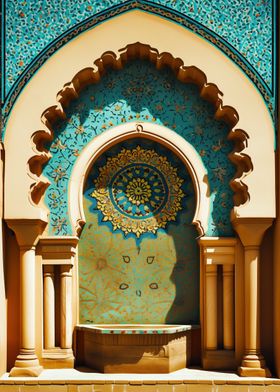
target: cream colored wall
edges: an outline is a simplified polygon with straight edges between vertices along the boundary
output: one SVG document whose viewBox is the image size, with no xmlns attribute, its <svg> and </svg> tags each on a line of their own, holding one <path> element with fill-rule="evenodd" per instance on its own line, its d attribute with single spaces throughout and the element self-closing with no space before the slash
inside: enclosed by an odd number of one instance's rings
<svg viewBox="0 0 280 392">
<path fill-rule="evenodd" d="M 31 142 L 31 135 L 36 131 L 42 129 L 47 130 L 41 122 L 41 115 L 46 108 L 56 104 L 56 95 L 65 83 L 69 82 L 77 72 L 84 68 L 92 66 L 95 59 L 99 58 L 102 53 L 108 50 L 116 51 L 130 43 L 140 41 L 148 44 L 162 52 L 166 51 L 182 59 L 186 65 L 194 65 L 207 74 L 208 81 L 216 84 L 223 93 L 223 104 L 233 106 L 239 114 L 239 120 L 237 127 L 246 131 L 249 135 L 249 146 L 244 152 L 252 158 L 254 170 L 244 181 L 248 186 L 250 191 L 250 201 L 245 205 L 235 209 L 236 215 L 243 217 L 274 217 L 275 213 L 274 160 L 274 131 L 270 115 L 261 96 L 252 83 L 236 65 L 210 43 L 184 28 L 156 16 L 139 11 L 133 11 L 110 20 L 80 35 L 55 53 L 38 71 L 26 86 L 15 104 L 7 124 L 5 140 L 6 157 L 6 168 L 5 187 L 6 191 L 5 206 L 5 217 L 10 219 L 17 218 L 40 218 L 45 214 L 42 210 L 33 206 L 29 198 L 30 185 L 37 180 L 28 174 L 27 161 L 35 154 Z M 266 203 L 263 203 L 262 189 L 266 189 Z"/>
</svg>

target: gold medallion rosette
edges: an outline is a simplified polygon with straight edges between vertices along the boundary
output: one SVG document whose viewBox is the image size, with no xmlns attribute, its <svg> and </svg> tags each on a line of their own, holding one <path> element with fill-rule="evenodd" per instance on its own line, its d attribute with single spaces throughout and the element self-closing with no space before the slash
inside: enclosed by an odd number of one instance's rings
<svg viewBox="0 0 280 392">
<path fill-rule="evenodd" d="M 94 190 L 91 194 L 91 197 L 96 199 L 96 208 L 101 211 L 103 216 L 103 221 L 111 222 L 113 230 L 121 230 L 126 235 L 133 233 L 138 238 L 143 234 L 149 232 L 156 234 L 157 230 L 165 228 L 168 222 L 176 220 L 177 213 L 182 209 L 182 200 L 185 195 L 182 189 L 183 180 L 177 176 L 177 169 L 173 167 L 166 157 L 160 155 L 155 151 L 151 149 L 145 149 L 138 146 L 133 149 L 122 149 L 116 156 L 108 158 L 106 164 L 99 169 L 99 175 L 94 181 Z"/>
</svg>

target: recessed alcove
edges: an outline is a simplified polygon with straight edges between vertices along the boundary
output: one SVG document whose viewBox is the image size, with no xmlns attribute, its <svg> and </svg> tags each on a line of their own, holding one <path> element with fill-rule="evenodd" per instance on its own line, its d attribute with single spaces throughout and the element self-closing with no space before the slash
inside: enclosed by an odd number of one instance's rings
<svg viewBox="0 0 280 392">
<path fill-rule="evenodd" d="M 85 183 L 83 208 L 86 222 L 80 237 L 79 246 L 80 326 L 76 326 L 76 358 L 78 362 L 103 372 L 150 372 L 163 373 L 185 368 L 191 361 L 191 341 L 195 339 L 194 346 L 199 346 L 200 333 L 192 334 L 193 329 L 199 330 L 199 249 L 196 239 L 198 232 L 192 224 L 196 208 L 196 196 L 192 179 L 185 165 L 176 154 L 158 142 L 144 138 L 135 137 L 114 145 L 101 154 L 92 164 Z"/>
</svg>

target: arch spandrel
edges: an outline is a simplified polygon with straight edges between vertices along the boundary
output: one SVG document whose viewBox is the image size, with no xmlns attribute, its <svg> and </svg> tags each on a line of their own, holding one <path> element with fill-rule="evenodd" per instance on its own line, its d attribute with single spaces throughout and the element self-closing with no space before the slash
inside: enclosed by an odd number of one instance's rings
<svg viewBox="0 0 280 392">
<path fill-rule="evenodd" d="M 26 172 L 26 162 L 35 155 L 30 147 L 25 147 L 27 151 L 20 157 L 14 145 L 14 138 L 23 146 L 30 146 L 30 139 L 35 130 L 44 128 L 39 123 L 42 113 L 49 107 L 55 92 L 59 91 L 61 86 L 66 79 L 70 80 L 79 70 L 91 67 L 92 59 L 111 48 L 117 54 L 116 48 L 125 47 L 128 31 L 132 40 L 136 41 L 148 42 L 160 52 L 171 52 L 175 57 L 180 57 L 185 64 L 194 64 L 206 74 L 208 80 L 213 82 L 223 90 L 224 96 L 224 103 L 230 101 L 230 106 L 236 109 L 239 116 L 238 129 L 245 129 L 249 137 L 249 146 L 239 154 L 239 160 L 244 157 L 244 153 L 248 151 L 253 163 L 254 170 L 243 182 L 249 185 L 250 201 L 240 207 L 235 207 L 235 214 L 242 216 L 251 216 L 252 212 L 261 216 L 274 216 L 274 185 L 271 176 L 264 176 L 262 188 L 270 189 L 268 203 L 263 205 L 258 187 L 258 173 L 268 172 L 274 173 L 273 145 L 274 140 L 272 123 L 264 103 L 256 89 L 252 84 L 229 59 L 211 45 L 194 34 L 167 21 L 156 22 L 159 18 L 136 11 L 107 22 L 88 32 L 82 34 L 51 57 L 47 63 L 42 67 L 26 87 L 17 102 L 12 113 L 7 126 L 6 141 L 6 148 L 8 152 L 6 184 L 7 194 L 14 193 L 17 185 L 10 179 L 15 171 L 24 179 L 16 204 L 11 197 L 6 203 L 6 218 L 34 214 L 40 209 L 31 203 L 27 195 L 33 185 L 38 179 L 32 174 Z M 149 32 L 156 28 L 158 35 L 150 37 Z M 266 139 L 261 137 L 260 127 L 267 133 Z M 46 126 L 43 131 L 45 135 L 50 134 L 50 130 Z M 113 38 L 110 33 L 112 28 L 117 28 Z M 23 131 L 15 135 L 15 129 L 20 129 Z M 161 35 L 160 28 L 164 29 L 165 33 Z M 93 41 L 99 43 L 93 48 Z M 61 114 L 60 105 L 56 109 Z M 73 57 L 78 60 L 73 63 Z M 33 99 L 40 96 L 40 100 Z M 28 110 L 32 106 L 32 112 Z M 46 94 L 41 93 L 46 90 Z"/>
</svg>

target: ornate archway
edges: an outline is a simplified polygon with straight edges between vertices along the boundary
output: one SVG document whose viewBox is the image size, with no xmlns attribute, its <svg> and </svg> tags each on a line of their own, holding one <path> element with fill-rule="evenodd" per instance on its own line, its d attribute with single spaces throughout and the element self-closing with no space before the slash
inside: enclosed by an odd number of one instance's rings
<svg viewBox="0 0 280 392">
<path fill-rule="evenodd" d="M 218 88 L 214 84 L 207 83 L 205 75 L 195 67 L 184 67 L 180 59 L 175 59 L 168 53 L 160 54 L 146 45 L 136 44 L 127 46 L 119 58 L 111 53 L 105 53 L 96 63 L 98 71 L 88 68 L 78 73 L 73 79 L 58 95 L 59 104 L 46 110 L 41 118 L 49 130 L 34 133 L 33 141 L 36 147 L 36 155 L 28 159 L 31 175 L 36 182 L 32 186 L 30 194 L 33 206 L 38 206 L 40 210 L 45 211 L 42 197 L 48 184 L 41 176 L 42 166 L 49 160 L 50 155 L 44 144 L 46 140 L 50 141 L 52 137 L 52 132 L 58 119 L 66 117 L 64 108 L 68 106 L 73 98 L 77 97 L 85 86 L 97 82 L 107 67 L 123 68 L 122 60 L 135 58 L 148 59 L 159 68 L 164 65 L 169 65 L 180 81 L 198 84 L 201 96 L 214 104 L 216 117 L 225 120 L 232 128 L 236 125 L 238 118 L 237 112 L 230 107 L 223 106 Z M 237 164 L 238 171 L 231 184 L 235 193 L 235 205 L 239 206 L 249 201 L 247 186 L 242 182 L 243 176 L 252 170 L 252 165 L 249 157 L 241 152 L 245 146 L 248 136 L 245 132 L 238 130 L 232 130 L 229 137 L 236 141 L 236 146 L 231 155 L 232 160 Z M 221 264 L 221 256 L 228 255 L 230 260 L 229 264 L 233 265 L 235 261 L 235 242 L 229 240 L 216 242 L 214 251 L 211 257 L 208 257 L 212 247 L 211 241 L 207 244 L 202 240 L 203 255 L 202 260 L 202 271 L 206 263 L 216 265 Z M 67 238 L 60 237 L 52 238 L 46 235 L 41 241 L 41 245 L 46 247 L 42 250 L 42 257 L 46 265 L 51 260 L 57 260 L 59 256 L 49 256 L 56 253 L 55 246 L 51 251 L 49 245 L 57 244 L 59 248 L 67 242 Z M 211 329 L 212 333 L 210 338 L 206 336 L 204 350 L 217 351 L 215 324 L 215 320 Z M 209 269 L 204 278 L 206 291 L 210 281 L 214 284 L 217 278 L 216 267 Z M 72 250 L 68 248 L 64 255 L 66 265 L 73 265 L 69 261 L 69 254 L 73 258 Z M 69 282 L 71 275 L 69 271 L 62 271 L 62 281 Z M 210 358 L 206 358 L 206 367 L 217 366 L 217 363 Z M 8 218 L 9 225 L 17 232 L 18 227 L 12 220 Z M 233 353 L 230 363 L 231 368 L 236 361 L 235 353 L 232 349 Z M 237 218 L 237 228 L 247 223 Z M 257 222 L 262 225 L 263 230 L 270 222 Z M 209 316 L 206 312 L 201 319 L 203 323 Z M 68 318 L 67 327 L 68 333 L 72 328 Z M 68 244 L 70 247 L 76 242 L 69 238 Z M 256 245 L 254 238 L 247 246 Z M 250 221 L 248 225 L 254 229 L 255 223 Z M 223 362 L 224 358 L 220 357 L 219 361 Z M 259 246 L 260 238 L 258 236 L 257 241 Z M 201 209 L 205 207 L 201 202 Z M 212 295 L 212 302 L 216 301 Z M 70 305 L 68 312 L 72 311 Z M 205 325 L 209 324 L 209 318 Z M 231 272 L 231 283 L 233 277 Z M 34 221 L 34 226 L 38 224 Z M 254 323 L 254 319 L 249 322 Z"/>
</svg>

